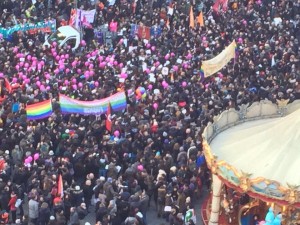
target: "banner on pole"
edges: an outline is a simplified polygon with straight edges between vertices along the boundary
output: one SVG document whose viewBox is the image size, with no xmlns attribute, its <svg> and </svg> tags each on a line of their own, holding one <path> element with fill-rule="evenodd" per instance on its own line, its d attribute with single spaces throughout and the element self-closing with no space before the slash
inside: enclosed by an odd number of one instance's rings
<svg viewBox="0 0 300 225">
<path fill-rule="evenodd" d="M 213 58 L 209 60 L 205 61 L 202 62 L 201 70 L 203 70 L 204 76 L 204 77 L 208 77 L 212 75 L 220 70 L 233 58 L 235 58 L 236 43 L 234 40 L 230 45 L 223 50 L 220 54 Z"/>
<path fill-rule="evenodd" d="M 6 28 L 0 27 L 0 33 L 4 36 L 2 37 L 7 38 L 15 32 L 20 32 L 18 31 L 24 32 L 28 31 L 33 34 L 40 30 L 44 32 L 54 32 L 56 29 L 56 20 L 53 19 L 53 20 L 39 22 L 37 23 L 32 23 L 18 24 L 12 27 Z"/>
</svg>

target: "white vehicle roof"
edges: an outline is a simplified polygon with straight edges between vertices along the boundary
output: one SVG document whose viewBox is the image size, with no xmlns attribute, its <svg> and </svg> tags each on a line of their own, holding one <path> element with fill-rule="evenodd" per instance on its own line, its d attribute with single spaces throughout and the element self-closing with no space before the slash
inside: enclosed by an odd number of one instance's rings
<svg viewBox="0 0 300 225">
<path fill-rule="evenodd" d="M 77 30 L 71 26 L 62 26 L 58 28 L 59 31 L 66 36 L 79 36 L 79 34 L 78 30 Z"/>
</svg>

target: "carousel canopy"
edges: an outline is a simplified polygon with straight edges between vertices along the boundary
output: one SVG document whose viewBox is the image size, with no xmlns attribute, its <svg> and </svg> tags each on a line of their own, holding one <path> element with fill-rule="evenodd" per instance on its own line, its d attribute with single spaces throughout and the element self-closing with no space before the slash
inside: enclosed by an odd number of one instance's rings
<svg viewBox="0 0 300 225">
<path fill-rule="evenodd" d="M 261 177 L 279 182 L 282 184 L 300 185 L 300 176 L 298 176 L 298 171 L 300 171 L 300 158 L 297 157 L 300 155 L 300 110 L 298 110 L 283 118 L 270 119 L 248 122 L 233 127 L 222 132 L 216 136 L 210 144 L 213 155 L 214 154 L 218 157 L 218 161 L 223 160 L 235 168 L 244 172 L 251 173 L 253 177 Z"/>
</svg>

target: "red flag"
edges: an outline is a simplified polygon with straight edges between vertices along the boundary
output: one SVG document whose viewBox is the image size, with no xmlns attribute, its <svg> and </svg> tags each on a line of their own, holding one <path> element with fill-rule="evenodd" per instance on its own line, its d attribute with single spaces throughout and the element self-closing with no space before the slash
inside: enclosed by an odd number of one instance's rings
<svg viewBox="0 0 300 225">
<path fill-rule="evenodd" d="M 144 26 L 139 26 L 138 29 L 138 34 L 139 38 L 144 39 L 150 40 L 150 27 Z"/>
<path fill-rule="evenodd" d="M 64 194 L 63 187 L 63 183 L 62 176 L 60 173 L 58 180 L 58 189 L 57 193 L 60 194 L 61 199 L 62 198 Z"/>
<path fill-rule="evenodd" d="M 112 108 L 111 110 L 111 105 L 112 104 L 108 103 L 107 113 L 106 124 L 106 129 L 111 132 L 112 128 L 111 114 Z"/>
<path fill-rule="evenodd" d="M 5 78 L 5 87 L 8 93 L 11 93 L 12 92 L 12 88 L 7 78 Z"/>
</svg>

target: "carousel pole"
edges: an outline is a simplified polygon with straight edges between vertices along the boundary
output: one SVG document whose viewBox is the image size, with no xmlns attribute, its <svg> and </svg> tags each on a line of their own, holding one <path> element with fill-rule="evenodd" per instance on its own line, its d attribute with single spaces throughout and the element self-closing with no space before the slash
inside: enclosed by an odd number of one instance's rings
<svg viewBox="0 0 300 225">
<path fill-rule="evenodd" d="M 217 175 L 213 174 L 212 179 L 213 177 L 213 195 L 212 199 L 211 212 L 209 221 L 208 225 L 218 225 L 219 223 L 220 204 L 220 199 L 222 183 L 220 179 L 219 179 Z"/>
</svg>

